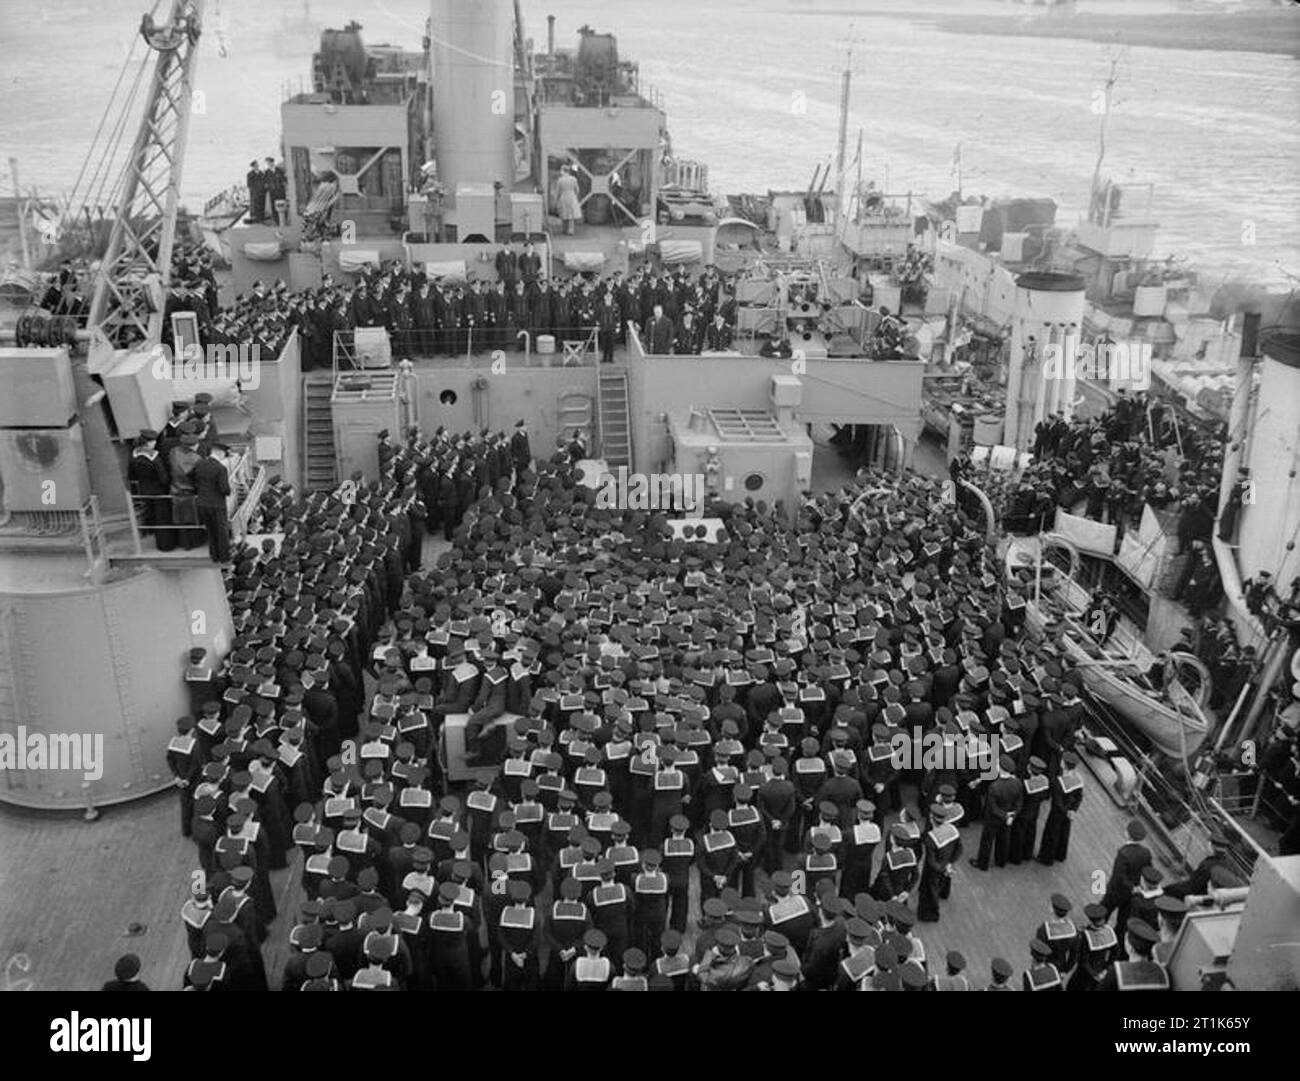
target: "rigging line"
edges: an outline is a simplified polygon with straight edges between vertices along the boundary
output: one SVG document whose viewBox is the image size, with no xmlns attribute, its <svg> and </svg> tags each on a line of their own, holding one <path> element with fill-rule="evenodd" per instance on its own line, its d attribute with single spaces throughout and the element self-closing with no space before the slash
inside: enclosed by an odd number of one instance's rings
<svg viewBox="0 0 1300 1081">
<path fill-rule="evenodd" d="M 513 72 L 515 66 L 513 58 L 507 62 L 488 56 L 482 56 L 456 45 L 449 41 L 433 33 L 432 27 L 428 25 L 418 26 L 413 21 L 394 14 L 382 1 L 376 4 L 385 14 L 409 27 L 417 28 L 423 36 L 427 33 L 431 45 L 436 44 L 440 45 L 452 52 L 490 66 L 509 68 Z"/>
<path fill-rule="evenodd" d="M 83 194 L 83 206 L 89 206 L 92 200 L 102 206 L 104 187 L 115 167 L 115 161 L 124 129 L 136 100 L 146 65 L 143 57 L 136 73 L 136 78 L 116 117 L 114 125 L 92 175 Z"/>
<path fill-rule="evenodd" d="M 513 72 L 514 66 L 513 60 L 508 62 L 495 59 L 491 57 L 474 53 L 436 35 L 430 34 L 430 44 L 439 44 L 450 51 L 484 64 L 495 67 L 510 68 Z"/>
<path fill-rule="evenodd" d="M 1239 423 L 1237 428 L 1230 433 L 1229 440 L 1234 441 L 1240 438 L 1246 425 L 1248 418 L 1251 422 L 1252 426 L 1265 417 L 1271 412 L 1271 406 L 1265 408 L 1264 412 L 1252 418 L 1248 414 L 1244 415 Z"/>
<path fill-rule="evenodd" d="M 116 119 L 114 127 L 87 190 L 86 197 L 90 198 L 92 187 L 97 187 L 94 198 L 102 204 L 104 193 L 104 185 L 117 170 L 117 161 L 121 139 L 138 90 L 139 71 L 137 80 Z"/>
<path fill-rule="evenodd" d="M 896 402 L 863 392 L 856 388 L 821 377 L 805 374 L 803 378 L 854 394 L 872 402 L 877 403 L 902 411 L 906 411 L 906 406 L 902 403 Z"/>
<path fill-rule="evenodd" d="M 1300 533 L 1300 518 L 1298 518 L 1296 528 L 1287 542 L 1282 542 L 1280 533 L 1278 536 L 1278 554 L 1275 558 L 1273 564 L 1275 568 L 1280 568 L 1285 558 L 1285 553 L 1288 545 L 1294 545 Z M 1289 496 L 1285 507 L 1289 508 L 1291 500 Z"/>
<path fill-rule="evenodd" d="M 75 198 L 109 116 L 140 40 L 137 35 L 133 35 L 130 49 L 119 71 L 117 79 L 106 103 L 93 137 L 71 191 L 69 202 Z"/>
<path fill-rule="evenodd" d="M 99 177 L 99 186 L 95 196 L 96 202 L 100 205 L 104 205 L 104 186 L 112 180 L 113 184 L 108 193 L 109 203 L 115 205 L 113 201 L 121 189 L 129 165 L 130 149 L 126 162 L 118 164 L 120 148 L 130 119 L 133 114 L 147 66 L 146 62 L 142 61 L 128 99 L 119 115 L 112 137 L 112 146 L 102 162 L 102 173 Z M 134 148 L 134 137 L 130 145 Z"/>
</svg>

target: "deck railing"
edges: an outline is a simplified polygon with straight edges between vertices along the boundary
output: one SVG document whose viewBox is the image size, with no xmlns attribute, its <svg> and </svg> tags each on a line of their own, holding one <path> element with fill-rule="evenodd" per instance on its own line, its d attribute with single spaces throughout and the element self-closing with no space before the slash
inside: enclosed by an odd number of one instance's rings
<svg viewBox="0 0 1300 1081">
<path fill-rule="evenodd" d="M 519 329 L 511 327 L 498 327 L 447 329 L 413 329 L 388 332 L 393 364 L 401 359 L 443 357 L 460 358 L 472 365 L 477 358 L 487 361 L 498 349 L 508 355 L 522 351 L 532 358 L 540 358 L 535 366 L 591 366 L 598 362 L 600 351 L 600 331 L 594 324 L 527 331 L 527 342 Z M 336 331 L 334 335 L 333 366 L 335 375 L 366 369 L 358 356 L 352 331 Z M 554 337 L 554 353 L 538 354 L 538 338 L 545 335 Z"/>
<path fill-rule="evenodd" d="M 81 545 L 92 568 L 102 561 L 105 555 L 105 531 L 97 497 L 92 494 L 78 508 L 67 510 L 35 511 L 16 511 L 7 515 L 0 526 L 0 540 L 43 541 L 65 542 L 65 546 Z"/>
</svg>

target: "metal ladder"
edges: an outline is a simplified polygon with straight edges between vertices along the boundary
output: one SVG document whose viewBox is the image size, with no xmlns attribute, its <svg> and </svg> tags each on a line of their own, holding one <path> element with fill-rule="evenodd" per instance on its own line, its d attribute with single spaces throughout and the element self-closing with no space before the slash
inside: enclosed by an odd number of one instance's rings
<svg viewBox="0 0 1300 1081">
<path fill-rule="evenodd" d="M 593 404 L 590 396 L 583 394 L 572 394 L 560 398 L 558 417 L 558 434 L 567 439 L 575 429 L 581 433 L 585 442 L 590 446 L 593 433 Z"/>
<path fill-rule="evenodd" d="M 600 436 L 600 455 L 609 468 L 631 465 L 631 441 L 627 378 L 625 372 L 602 372 L 598 375 L 598 420 Z"/>
<path fill-rule="evenodd" d="M 304 400 L 304 419 L 303 434 L 305 487 L 309 491 L 332 489 L 337 482 L 335 446 L 333 435 L 331 399 L 333 391 L 332 377 L 318 378 L 304 376 L 303 392 Z"/>
</svg>

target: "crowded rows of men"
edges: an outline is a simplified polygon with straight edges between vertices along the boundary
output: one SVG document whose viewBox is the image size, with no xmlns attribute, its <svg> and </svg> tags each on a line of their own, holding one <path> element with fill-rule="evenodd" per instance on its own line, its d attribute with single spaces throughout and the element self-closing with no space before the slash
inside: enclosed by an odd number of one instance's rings
<svg viewBox="0 0 1300 1081">
<path fill-rule="evenodd" d="M 1211 707 L 1229 706 L 1260 665 L 1255 647 L 1239 645 L 1231 623 L 1216 616 L 1223 592 L 1213 548 L 1223 434 L 1188 425 L 1175 432 L 1164 420 L 1148 422 L 1148 410 L 1168 411 L 1139 395 L 1130 400 L 1122 391 L 1115 406 L 1098 417 L 1068 421 L 1057 413 L 1038 425 L 1031 464 L 1015 479 L 990 470 L 976 474 L 965 459 L 954 462 L 953 477 L 971 477 L 992 499 L 1007 529 L 1034 532 L 1051 527 L 1058 508 L 1116 524 L 1118 537 L 1138 526 L 1144 505 L 1175 518 L 1167 527 L 1185 564 L 1170 596 L 1184 604 L 1194 622 L 1174 649 L 1196 654 L 1210 670 L 1213 680 Z M 1282 597 L 1266 571 L 1245 584 L 1247 606 L 1267 623 L 1293 617 L 1300 606 Z M 1250 477 L 1245 469 L 1233 492 L 1238 504 L 1234 512 L 1231 501 L 1219 521 L 1219 534 L 1231 542 L 1242 498 L 1249 499 Z M 1115 600 L 1099 595 L 1094 602 L 1105 641 L 1120 619 Z M 1292 583 L 1292 594 L 1300 601 L 1300 584 Z"/>
<path fill-rule="evenodd" d="M 303 370 L 330 368 L 336 335 L 368 327 L 386 328 L 396 356 L 464 355 L 498 349 L 520 349 L 544 334 L 560 339 L 588 340 L 594 332 L 604 361 L 612 360 L 614 346 L 625 341 L 628 321 L 641 327 L 648 350 L 657 353 L 723 351 L 732 347 L 736 304 L 729 285 L 712 265 L 696 276 L 683 267 L 657 274 L 646 266 L 626 278 L 619 271 L 601 279 L 587 272 L 561 279 L 545 275 L 535 245 L 527 241 L 520 250 L 504 245 L 495 256 L 495 278 L 458 281 L 430 278 L 422 264 L 409 268 L 397 259 L 387 266 L 366 266 L 351 283 L 341 283 L 326 273 L 319 288 L 294 291 L 281 281 L 269 287 L 259 282 L 220 312 L 192 285 L 172 292 L 170 309 L 195 311 L 204 342 L 258 346 L 264 356 L 279 356 L 294 329 L 300 334 Z"/>
<path fill-rule="evenodd" d="M 1215 519 L 1223 442 L 1213 434 L 1190 427 L 1176 430 L 1164 421 L 1149 421 L 1152 412 L 1167 413 L 1165 407 L 1151 403 L 1143 393 L 1130 398 L 1122 389 L 1115 405 L 1096 417 L 1067 419 L 1058 412 L 1036 425 L 1031 464 L 1016 478 L 1010 490 L 987 476 L 990 497 L 1003 507 L 1010 526 L 1029 531 L 1050 527 L 1057 507 L 1072 510 L 1094 520 L 1116 524 L 1119 535 L 1138 526 L 1144 505 L 1160 511 L 1179 511 L 1177 535 L 1182 549 L 1189 550 L 1193 541 L 1208 539 Z"/>
<path fill-rule="evenodd" d="M 511 438 L 410 434 L 403 445 L 381 438 L 382 480 L 299 498 L 279 484 L 267 491 L 262 515 L 284 540 L 239 553 L 228 578 L 237 636 L 219 674 L 206 673 L 167 753 L 200 869 L 183 913 L 192 957 L 183 984 L 198 989 L 901 989 L 1166 987 L 1151 951 L 1170 930 L 1118 883 L 1082 926 L 1070 920 L 1070 899 L 1054 896 L 1024 956 L 969 974 L 960 952 L 930 958 L 915 928 L 944 918 L 968 844 L 978 873 L 1028 861 L 1064 863 L 1084 788 L 1072 742 L 1083 718 L 1077 689 L 1055 639 L 1023 636 L 1024 603 L 1017 586 L 1002 587 L 990 546 L 929 479 L 864 472 L 854 484 L 788 509 L 754 502 L 710 507 L 725 523 L 718 541 L 674 539 L 663 515 L 597 507 L 562 439 L 549 459 L 530 455 L 526 429 Z M 422 536 L 444 524 L 422 494 L 421 472 L 448 456 L 473 461 L 474 500 L 456 512 L 450 548 L 422 572 Z M 269 874 L 292 865 L 304 899 L 279 914 Z M 272 981 L 261 950 L 275 924 L 291 955 Z M 928 735 L 953 752 L 923 768 L 918 746 Z M 860 492 L 872 493 L 871 516 L 849 513 Z M 468 786 L 448 775 L 468 767 Z"/>
</svg>

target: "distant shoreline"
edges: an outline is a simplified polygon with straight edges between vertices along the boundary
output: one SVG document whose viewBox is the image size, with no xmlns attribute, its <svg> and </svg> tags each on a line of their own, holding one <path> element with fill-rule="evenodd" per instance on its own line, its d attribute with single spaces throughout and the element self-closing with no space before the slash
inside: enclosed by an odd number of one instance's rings
<svg viewBox="0 0 1300 1081">
<path fill-rule="evenodd" d="M 1129 46 L 1190 50 L 1246 52 L 1300 57 L 1300 9 L 1282 9 L 1231 13 L 1203 12 L 1151 15 L 1113 15 L 1106 13 L 1055 13 L 1027 5 L 1008 15 L 960 15 L 909 13 L 811 7 L 790 7 L 788 14 L 892 18 L 905 21 L 924 22 L 946 33 L 1085 40 Z"/>
</svg>

